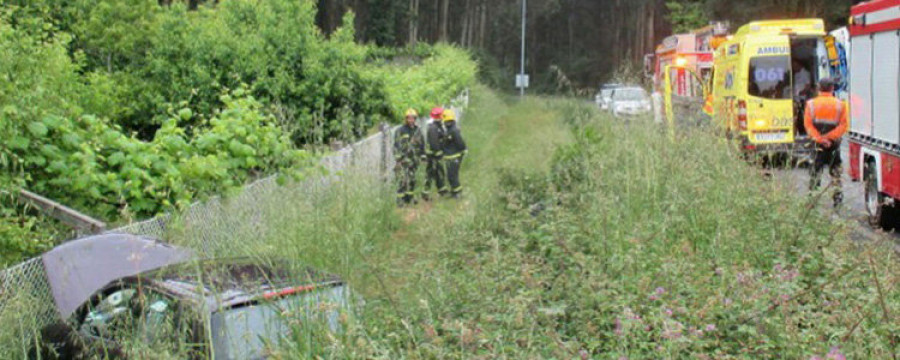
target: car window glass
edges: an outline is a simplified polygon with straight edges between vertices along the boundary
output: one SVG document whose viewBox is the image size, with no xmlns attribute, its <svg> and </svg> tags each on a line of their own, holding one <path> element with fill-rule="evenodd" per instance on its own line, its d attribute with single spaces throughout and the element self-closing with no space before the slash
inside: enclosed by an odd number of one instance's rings
<svg viewBox="0 0 900 360">
<path fill-rule="evenodd" d="M 87 312 L 78 330 L 84 335 L 97 337 L 118 342 L 129 338 L 139 339 L 148 345 L 164 339 L 168 336 L 172 335 L 175 329 L 176 310 L 172 300 L 165 296 L 148 290 L 139 291 L 130 288 L 115 291 L 100 300 Z"/>
<path fill-rule="evenodd" d="M 789 56 L 763 56 L 751 58 L 749 71 L 748 92 L 751 96 L 755 96 L 770 99 L 791 99 L 791 65 Z"/>
<path fill-rule="evenodd" d="M 136 297 L 137 291 L 133 289 L 122 289 L 111 293 L 103 298 L 89 309 L 87 313 L 82 320 L 79 329 L 84 335 L 107 338 L 111 338 L 113 334 L 117 333 L 126 332 L 132 329 L 134 324 L 132 310 L 132 304 Z"/>
<path fill-rule="evenodd" d="M 646 99 L 646 95 L 642 89 L 620 89 L 615 92 L 614 97 L 615 100 L 624 101 L 638 101 Z"/>
<path fill-rule="evenodd" d="M 175 331 L 176 314 L 174 305 L 170 299 L 164 296 L 157 294 L 152 294 L 147 299 L 146 305 L 143 310 L 140 325 L 141 336 L 146 343 L 152 344 L 158 341 L 164 340 Z"/>
</svg>

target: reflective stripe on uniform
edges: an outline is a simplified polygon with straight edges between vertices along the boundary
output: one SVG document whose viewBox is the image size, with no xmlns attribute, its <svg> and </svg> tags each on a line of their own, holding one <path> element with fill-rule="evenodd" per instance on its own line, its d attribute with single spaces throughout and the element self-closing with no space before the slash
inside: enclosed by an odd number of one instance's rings
<svg viewBox="0 0 900 360">
<path fill-rule="evenodd" d="M 456 188 L 455 188 L 451 191 L 455 192 L 459 192 L 463 190 L 463 187 L 461 186 Z"/>
<path fill-rule="evenodd" d="M 459 158 L 464 154 L 462 153 L 457 153 L 457 154 L 445 156 L 444 159 L 447 160 L 453 160 Z"/>
</svg>

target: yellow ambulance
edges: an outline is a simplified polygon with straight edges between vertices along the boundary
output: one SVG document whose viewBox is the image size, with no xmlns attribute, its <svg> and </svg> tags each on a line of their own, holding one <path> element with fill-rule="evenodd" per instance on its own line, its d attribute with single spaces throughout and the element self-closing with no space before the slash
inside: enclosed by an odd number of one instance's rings
<svg viewBox="0 0 900 360">
<path fill-rule="evenodd" d="M 766 153 L 784 153 L 796 150 L 795 145 L 805 143 L 807 139 L 802 119 L 805 102 L 816 95 L 816 85 L 820 78 L 832 76 L 829 64 L 824 21 L 817 19 L 795 20 L 756 21 L 743 26 L 728 40 L 718 45 L 715 50 L 712 95 L 714 121 L 729 137 L 737 139 L 744 151 Z"/>
</svg>

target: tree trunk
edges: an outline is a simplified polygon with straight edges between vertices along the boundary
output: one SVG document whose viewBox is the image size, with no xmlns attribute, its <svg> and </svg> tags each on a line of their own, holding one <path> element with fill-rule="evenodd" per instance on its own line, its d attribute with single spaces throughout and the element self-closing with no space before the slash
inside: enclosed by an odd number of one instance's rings
<svg viewBox="0 0 900 360">
<path fill-rule="evenodd" d="M 480 7 L 481 11 L 480 12 L 480 20 L 479 25 L 478 44 L 477 46 L 482 49 L 485 47 L 485 32 L 488 8 L 487 4 L 482 0 Z"/>
<path fill-rule="evenodd" d="M 469 46 L 468 42 L 469 34 L 468 35 L 470 24 L 470 0 L 465 0 L 464 10 L 463 8 L 464 14 L 462 19 L 460 40 L 459 42 L 462 47 L 467 47 Z"/>
<path fill-rule="evenodd" d="M 418 36 L 419 10 L 419 0 L 410 0 L 409 30 L 408 39 L 408 46 L 414 46 L 417 44 Z"/>
<path fill-rule="evenodd" d="M 448 41 L 449 27 L 449 0 L 442 0 L 441 6 L 439 10 L 440 14 L 440 20 L 439 41 L 446 42 Z"/>
</svg>

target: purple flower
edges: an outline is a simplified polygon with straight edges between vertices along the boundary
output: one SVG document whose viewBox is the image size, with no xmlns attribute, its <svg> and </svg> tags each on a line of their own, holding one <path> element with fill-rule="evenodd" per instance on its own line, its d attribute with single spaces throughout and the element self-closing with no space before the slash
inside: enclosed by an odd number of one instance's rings
<svg viewBox="0 0 900 360">
<path fill-rule="evenodd" d="M 655 295 L 651 295 L 650 297 L 649 295 L 649 300 L 651 301 L 655 301 L 659 300 L 659 297 Z"/>
<path fill-rule="evenodd" d="M 673 311 L 670 309 L 666 309 L 665 312 L 666 315 L 671 317 L 673 315 Z"/>
<path fill-rule="evenodd" d="M 780 264 L 776 264 L 773 269 L 775 272 L 779 272 L 783 271 L 783 266 Z"/>
<path fill-rule="evenodd" d="M 728 298 L 725 298 L 723 301 L 724 305 L 728 306 L 728 305 L 732 304 L 732 299 Z"/>
<path fill-rule="evenodd" d="M 830 360 L 846 360 L 846 358 L 840 351 L 839 347 L 836 346 L 831 348 L 829 353 L 827 355 L 827 359 Z"/>
<path fill-rule="evenodd" d="M 707 332 L 711 332 L 716 330 L 716 326 L 713 324 L 708 324 L 705 329 L 706 329 Z"/>
<path fill-rule="evenodd" d="M 655 291 L 657 295 L 662 295 L 666 293 L 666 289 L 662 287 L 657 287 Z"/>
<path fill-rule="evenodd" d="M 628 357 L 626 356 L 621 356 L 617 359 L 620 360 L 628 360 Z"/>
<path fill-rule="evenodd" d="M 580 357 L 582 360 L 586 360 L 589 359 L 589 354 L 586 350 L 582 349 L 579 353 L 580 353 Z"/>
<path fill-rule="evenodd" d="M 619 336 L 620 336 L 623 334 L 623 330 L 622 324 L 619 318 L 616 318 L 615 323 L 615 334 Z"/>
<path fill-rule="evenodd" d="M 810 357 L 810 359 L 808 360 L 824 360 L 821 357 L 817 356 L 813 355 L 815 356 Z"/>
</svg>

